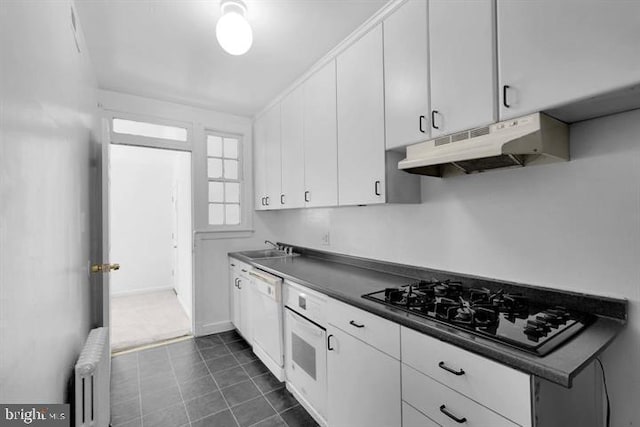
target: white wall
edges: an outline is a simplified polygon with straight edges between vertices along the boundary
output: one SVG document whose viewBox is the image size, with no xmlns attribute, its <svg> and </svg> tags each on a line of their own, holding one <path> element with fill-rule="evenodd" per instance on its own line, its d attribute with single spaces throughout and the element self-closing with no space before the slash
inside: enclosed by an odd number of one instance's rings
<svg viewBox="0 0 640 427">
<path fill-rule="evenodd" d="M 122 268 L 111 275 L 111 293 L 114 295 L 175 288 L 173 271 L 176 261 L 174 253 L 172 234 L 177 231 L 174 208 L 172 200 L 174 185 L 187 194 L 187 204 L 181 203 L 182 210 L 179 214 L 182 221 L 182 231 L 190 235 L 191 217 L 189 173 L 190 154 L 184 152 L 118 145 L 111 145 L 110 160 L 110 252 L 109 259 L 120 264 Z M 183 236 L 182 243 L 189 252 L 192 245 Z M 188 259 L 182 258 L 189 270 L 191 263 L 189 253 L 187 252 Z M 192 286 L 187 275 L 183 289 Z M 185 248 L 179 248 L 184 255 Z"/>
<path fill-rule="evenodd" d="M 425 177 L 422 181 L 423 204 L 266 212 L 257 214 L 267 228 L 266 233 L 275 235 L 280 241 L 366 257 L 557 288 L 629 298 L 629 326 L 603 355 L 613 407 L 612 427 L 634 425 L 640 421 L 640 407 L 636 404 L 640 391 L 640 313 L 638 304 L 640 300 L 640 110 L 576 124 L 571 129 L 571 162 L 488 172 L 483 174 L 442 179 Z M 321 235 L 329 230 L 331 246 L 321 246 Z"/>
<path fill-rule="evenodd" d="M 90 130 L 97 128 L 95 81 L 82 37 L 79 41 L 81 53 L 77 50 L 72 31 L 69 1 L 43 2 L 1 1 L 0 6 L 0 362 L 0 403 L 61 403 L 68 400 L 67 387 L 75 361 L 85 341 L 90 326 L 89 229 L 91 154 L 96 141 Z"/>
</svg>

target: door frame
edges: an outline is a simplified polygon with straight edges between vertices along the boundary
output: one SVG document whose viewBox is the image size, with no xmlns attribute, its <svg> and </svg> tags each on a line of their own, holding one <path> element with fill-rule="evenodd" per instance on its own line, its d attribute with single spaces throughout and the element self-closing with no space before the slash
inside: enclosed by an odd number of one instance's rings
<svg viewBox="0 0 640 427">
<path fill-rule="evenodd" d="M 195 202 L 196 198 L 194 181 L 195 157 L 193 152 L 194 128 L 193 123 L 166 119 L 157 117 L 106 109 L 102 109 L 103 121 L 108 125 L 108 146 L 115 145 L 121 145 L 184 152 L 190 153 L 190 171 L 189 175 L 191 199 L 190 207 L 191 225 L 190 241 L 191 251 L 191 307 L 191 334 L 195 336 L 196 327 L 195 280 L 195 226 L 195 213 L 196 209 Z M 114 133 L 111 125 L 114 118 L 124 119 L 185 128 L 187 132 L 187 141 L 183 142 L 131 135 Z M 106 206 L 102 206 L 103 212 Z M 107 210 L 110 205 L 106 205 Z"/>
</svg>

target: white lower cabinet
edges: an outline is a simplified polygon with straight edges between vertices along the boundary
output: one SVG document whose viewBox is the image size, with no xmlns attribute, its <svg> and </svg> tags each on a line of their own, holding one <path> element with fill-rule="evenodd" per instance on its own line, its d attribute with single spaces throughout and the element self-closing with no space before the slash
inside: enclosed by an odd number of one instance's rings
<svg viewBox="0 0 640 427">
<path fill-rule="evenodd" d="M 327 419 L 329 427 L 385 427 L 401 425 L 401 397 L 400 374 L 400 325 L 330 298 L 328 308 L 327 352 L 328 390 L 328 406 Z"/>
<path fill-rule="evenodd" d="M 328 375 L 328 412 L 327 417 L 328 425 L 332 427 L 385 427 L 401 425 L 400 368 L 400 362 L 384 353 L 337 328 L 329 325 L 328 332 L 328 355 L 327 359 Z"/>
<path fill-rule="evenodd" d="M 410 367 L 402 364 L 402 390 L 403 400 L 414 407 L 441 426 L 452 426 L 463 425 L 469 427 L 518 427 L 515 423 L 438 382 Z"/>
<path fill-rule="evenodd" d="M 241 335 L 250 343 L 252 342 L 251 317 L 251 281 L 248 273 L 251 267 L 249 265 L 234 259 L 229 259 L 230 272 L 231 298 L 232 317 L 231 315 L 232 322 Z"/>
<path fill-rule="evenodd" d="M 401 330 L 402 342 L 402 363 L 413 368 L 471 400 L 479 403 L 525 427 L 531 427 L 532 402 L 531 397 L 531 376 L 527 374 L 416 331 L 402 326 Z M 403 399 L 408 402 L 407 397 L 403 392 Z"/>
</svg>

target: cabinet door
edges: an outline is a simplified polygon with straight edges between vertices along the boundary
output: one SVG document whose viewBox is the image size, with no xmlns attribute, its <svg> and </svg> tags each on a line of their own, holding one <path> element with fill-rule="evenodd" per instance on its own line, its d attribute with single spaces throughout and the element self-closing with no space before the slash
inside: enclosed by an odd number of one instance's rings
<svg viewBox="0 0 640 427">
<path fill-rule="evenodd" d="M 328 373 L 328 409 L 327 418 L 329 426 L 370 427 L 401 426 L 400 362 L 340 330 L 330 325 L 328 329 L 329 350 L 327 359 Z"/>
<path fill-rule="evenodd" d="M 430 137 L 430 125 L 428 120 L 429 106 L 429 88 L 427 16 L 427 2 L 423 0 L 409 0 L 384 21 L 384 67 L 386 148 L 391 149 L 422 141 Z"/>
<path fill-rule="evenodd" d="M 240 306 L 240 326 L 239 331 L 248 342 L 252 344 L 252 332 L 251 303 L 252 296 L 251 281 L 244 276 L 240 276 L 238 282 Z"/>
<path fill-rule="evenodd" d="M 265 149 L 267 154 L 265 155 L 266 161 L 265 168 L 266 180 L 266 209 L 280 209 L 281 179 L 281 116 L 280 103 L 270 109 L 265 115 L 266 137 Z"/>
<path fill-rule="evenodd" d="M 282 208 L 299 208 L 305 205 L 304 194 L 305 189 L 304 174 L 303 125 L 303 89 L 299 86 L 284 99 L 281 104 L 281 149 L 282 159 L 282 193 L 274 203 L 278 204 Z"/>
<path fill-rule="evenodd" d="M 528 0 L 497 0 L 500 89 L 500 119 L 506 119 L 554 107 L 640 82 L 640 1 L 588 0 L 558 0 L 550 1 Z M 503 96 L 504 86 L 508 86 L 506 101 Z"/>
<path fill-rule="evenodd" d="M 432 124 L 432 132 L 434 136 L 448 134 L 492 123 L 497 120 L 495 62 L 495 39 L 494 0 L 429 0 L 429 36 Z"/>
<path fill-rule="evenodd" d="M 385 183 L 384 96 L 383 79 L 382 28 L 380 24 L 337 57 L 337 101 L 338 123 L 338 183 L 339 205 L 351 205 L 385 203 Z"/>
<path fill-rule="evenodd" d="M 229 259 L 229 267 L 230 289 L 231 311 L 231 317 L 233 325 L 237 328 L 241 327 L 240 326 L 240 299 L 239 290 L 237 284 L 238 274 L 236 273 L 237 265 L 232 259 Z"/>
<path fill-rule="evenodd" d="M 338 202 L 338 173 L 336 98 L 336 66 L 335 61 L 331 61 L 312 76 L 303 84 L 304 138 L 304 161 L 306 206 L 310 207 L 327 206 L 336 206 Z"/>
<path fill-rule="evenodd" d="M 233 274 L 232 277 L 231 289 L 232 293 L 232 321 L 236 329 L 241 329 L 243 325 L 242 326 L 241 319 L 241 309 L 242 311 L 241 302 L 241 291 L 238 284 L 239 277 L 237 274 Z"/>
<path fill-rule="evenodd" d="M 266 186 L 266 154 L 267 134 L 266 117 L 262 116 L 254 121 L 253 133 L 254 131 L 254 157 L 253 161 L 254 169 L 254 208 L 257 210 L 262 210 L 266 209 L 265 199 L 267 191 Z"/>
</svg>

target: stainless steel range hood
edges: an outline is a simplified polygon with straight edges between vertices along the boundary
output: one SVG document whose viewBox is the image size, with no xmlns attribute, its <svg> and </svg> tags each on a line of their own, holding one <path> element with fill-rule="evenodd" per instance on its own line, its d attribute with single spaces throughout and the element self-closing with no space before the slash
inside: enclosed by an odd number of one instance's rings
<svg viewBox="0 0 640 427">
<path fill-rule="evenodd" d="M 537 113 L 493 124 L 489 126 L 470 130 L 412 145 L 406 148 L 406 158 L 398 163 L 398 168 L 410 173 L 440 177 L 457 173 L 471 173 L 504 167 L 521 166 L 537 163 L 545 163 L 550 161 L 569 160 L 569 128 L 566 124 L 542 113 Z"/>
</svg>

